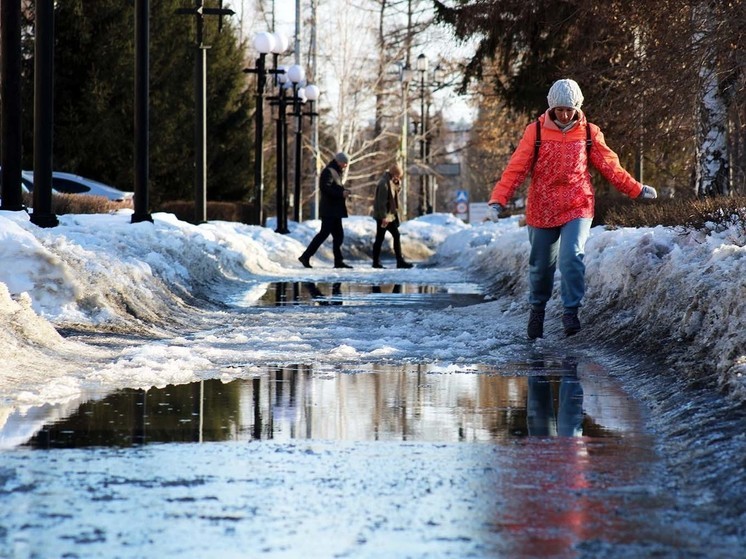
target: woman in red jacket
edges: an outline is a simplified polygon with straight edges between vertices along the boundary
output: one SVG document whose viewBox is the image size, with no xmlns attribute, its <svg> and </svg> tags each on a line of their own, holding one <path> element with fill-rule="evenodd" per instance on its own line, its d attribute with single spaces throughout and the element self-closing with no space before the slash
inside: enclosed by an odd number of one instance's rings
<svg viewBox="0 0 746 559">
<path fill-rule="evenodd" d="M 655 189 L 640 183 L 621 167 L 618 157 L 606 144 L 598 126 L 588 123 L 581 108 L 584 97 L 577 83 L 570 79 L 561 79 L 553 84 L 547 96 L 549 109 L 539 118 L 539 122 L 528 125 L 520 142 L 490 197 L 491 218 L 494 222 L 504 210 L 515 191 L 530 173 L 532 174 L 526 205 L 526 217 L 531 248 L 529 258 L 529 301 L 531 308 L 528 326 L 528 338 L 542 338 L 546 304 L 551 297 L 555 272 L 558 262 L 561 275 L 561 297 L 564 308 L 562 321 L 565 334 L 571 336 L 581 329 L 578 313 L 585 290 L 584 246 L 589 235 L 594 211 L 594 194 L 589 171 L 590 163 L 617 189 L 631 198 L 657 198 Z"/>
</svg>

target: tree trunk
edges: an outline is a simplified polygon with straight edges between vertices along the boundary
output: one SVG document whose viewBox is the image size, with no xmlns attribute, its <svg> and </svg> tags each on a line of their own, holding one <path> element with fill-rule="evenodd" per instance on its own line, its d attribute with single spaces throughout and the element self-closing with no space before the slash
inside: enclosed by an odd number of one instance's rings
<svg viewBox="0 0 746 559">
<path fill-rule="evenodd" d="M 728 109 L 726 101 L 721 92 L 716 67 L 716 60 L 708 42 L 714 35 L 714 15 L 708 1 L 704 0 L 694 10 L 695 25 L 696 31 L 694 37 L 695 48 L 699 53 L 699 58 L 702 63 L 700 71 L 700 98 L 697 106 L 698 111 L 695 180 L 696 195 L 701 196 L 726 195 L 730 193 L 727 135 L 728 123 Z"/>
</svg>

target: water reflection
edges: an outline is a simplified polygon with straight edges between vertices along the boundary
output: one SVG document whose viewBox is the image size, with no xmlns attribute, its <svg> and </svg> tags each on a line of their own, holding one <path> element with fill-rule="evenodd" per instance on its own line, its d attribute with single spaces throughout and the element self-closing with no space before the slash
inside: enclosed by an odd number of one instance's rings
<svg viewBox="0 0 746 559">
<path fill-rule="evenodd" d="M 558 377 L 551 378 L 544 375 L 530 376 L 527 381 L 528 388 L 527 401 L 527 418 L 528 434 L 536 436 L 558 436 L 572 437 L 583 436 L 583 389 L 577 374 L 577 363 L 572 359 L 568 359 L 563 362 L 565 372 Z"/>
<path fill-rule="evenodd" d="M 230 301 L 234 304 L 243 307 L 301 305 L 382 305 L 386 306 L 401 305 L 438 307 L 453 306 L 464 306 L 483 302 L 483 296 L 479 287 L 473 284 L 461 283 L 434 285 L 391 283 L 369 284 L 342 282 L 278 282 L 257 285 Z"/>
<path fill-rule="evenodd" d="M 313 301 L 321 305 L 342 305 L 343 303 L 341 297 L 341 284 L 339 281 L 332 284 L 331 294 L 328 296 L 322 291 L 316 283 L 310 282 L 305 282 L 303 285 L 305 289 L 309 292 Z"/>
<path fill-rule="evenodd" d="M 525 436 L 613 436 L 619 425 L 603 425 L 603 416 L 592 417 L 583 410 L 583 390 L 575 361 L 540 360 L 530 362 L 525 375 L 503 376 L 487 366 L 460 367 L 456 366 L 367 364 L 352 370 L 318 369 L 305 365 L 272 368 L 260 377 L 227 382 L 213 380 L 149 390 L 121 390 L 102 399 L 81 404 L 74 412 L 35 428 L 35 433 L 26 444 L 35 448 L 95 446 L 126 446 L 158 442 L 242 441 L 261 439 L 391 440 L 445 442 L 502 442 Z M 595 408 L 623 410 L 627 403 L 612 391 L 594 394 Z"/>
</svg>

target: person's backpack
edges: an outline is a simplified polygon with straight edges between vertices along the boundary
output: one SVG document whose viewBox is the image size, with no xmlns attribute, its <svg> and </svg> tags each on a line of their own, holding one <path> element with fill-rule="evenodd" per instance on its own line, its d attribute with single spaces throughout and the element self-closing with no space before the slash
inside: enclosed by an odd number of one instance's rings
<svg viewBox="0 0 746 559">
<path fill-rule="evenodd" d="M 538 158 L 539 150 L 541 143 L 541 123 L 537 118 L 536 123 L 536 136 L 533 161 L 531 167 L 532 172 Z M 590 125 L 591 124 L 587 123 L 586 128 L 586 146 L 588 158 L 590 158 L 590 153 L 592 145 L 591 132 Z"/>
</svg>

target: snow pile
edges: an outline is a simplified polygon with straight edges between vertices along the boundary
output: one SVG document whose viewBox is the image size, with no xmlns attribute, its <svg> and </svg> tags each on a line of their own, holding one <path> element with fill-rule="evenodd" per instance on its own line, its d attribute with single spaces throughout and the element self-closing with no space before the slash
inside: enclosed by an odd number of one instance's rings
<svg viewBox="0 0 746 559">
<path fill-rule="evenodd" d="M 606 230 L 602 227 L 593 228 L 585 251 L 587 291 L 581 316 L 585 326 L 584 337 L 627 347 L 632 351 L 665 357 L 670 366 L 696 377 L 702 374 L 716 374 L 718 381 L 739 398 L 746 399 L 746 235 L 741 227 L 736 225 L 720 230 L 713 229 L 708 233 L 664 227 Z M 495 295 L 515 297 L 520 302 L 526 301 L 528 268 L 528 239 L 518 217 L 495 224 L 485 224 L 453 234 L 440 247 L 435 257 L 441 265 L 457 265 L 471 269 L 486 281 Z M 561 312 L 558 272 L 555 278 L 555 295 L 548 306 L 549 321 L 558 319 Z"/>
<path fill-rule="evenodd" d="M 4 381 L 23 369 L 27 360 L 36 364 L 27 370 L 41 368 L 40 362 L 54 362 L 57 371 L 75 366 L 75 356 L 85 355 L 92 365 L 102 355 L 95 350 L 63 339 L 56 329 L 157 333 L 191 323 L 200 309 L 215 310 L 230 305 L 229 295 L 262 291 L 261 286 L 276 281 L 295 281 L 333 276 L 340 281 L 369 281 L 371 273 L 387 273 L 368 269 L 347 271 L 341 280 L 331 268 L 331 240 L 324 244 L 314 259 L 315 270 L 302 269 L 297 258 L 318 230 L 319 222 L 290 223 L 290 235 L 276 234 L 272 228 L 222 222 L 194 225 L 179 221 L 169 214 L 154 214 L 154 223 L 130 224 L 131 211 L 114 214 L 61 216 L 59 227 L 44 230 L 31 224 L 26 213 L 0 211 L 0 310 L 5 326 L 0 339 L 8 350 L 0 370 Z M 587 246 L 587 297 L 582 313 L 585 338 L 665 356 L 671 366 L 687 372 L 713 374 L 734 394 L 745 399 L 746 251 L 744 233 L 735 226 L 705 234 L 662 227 L 612 230 L 594 228 Z M 487 294 L 513 299 L 508 311 L 513 320 L 524 322 L 526 313 L 528 239 L 519 217 L 471 226 L 447 214 L 434 214 L 403 223 L 401 229 L 405 254 L 411 259 L 427 259 L 423 266 L 407 271 L 409 282 L 431 277 L 443 267 L 457 268 L 485 287 Z M 368 262 L 376 226 L 370 217 L 356 216 L 345 220 L 345 254 Z M 557 294 L 549 306 L 548 336 L 560 337 L 558 319 L 561 308 Z M 492 332 L 495 326 L 489 311 L 471 316 L 476 331 Z M 286 331 L 286 339 L 306 333 Z M 452 317 L 428 317 L 432 320 L 453 321 Z M 390 252 L 390 239 L 387 235 L 385 249 Z M 440 358 L 448 360 L 447 347 Z"/>
</svg>

